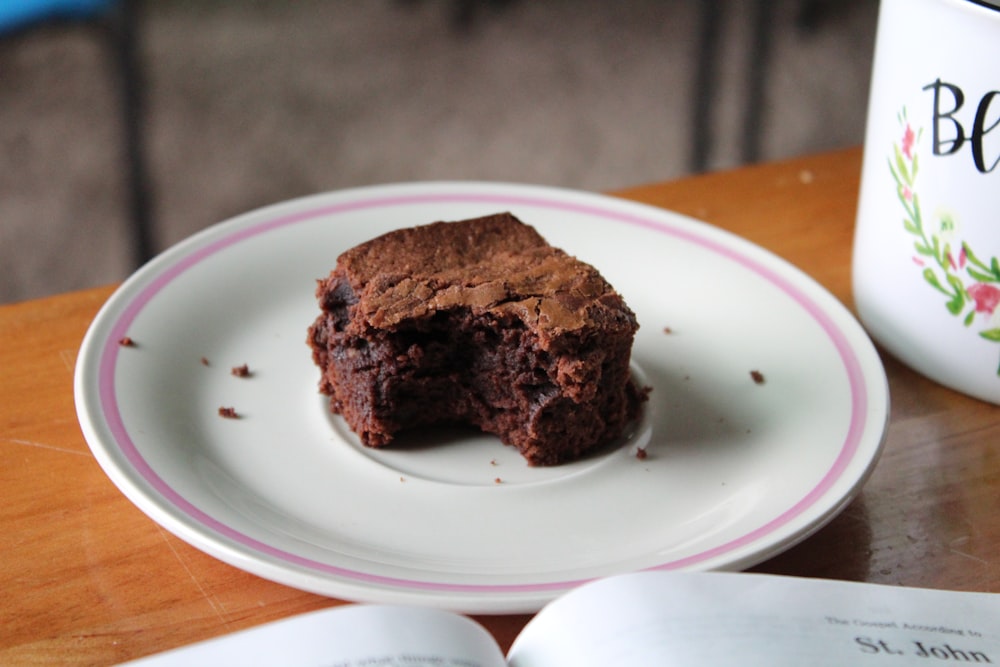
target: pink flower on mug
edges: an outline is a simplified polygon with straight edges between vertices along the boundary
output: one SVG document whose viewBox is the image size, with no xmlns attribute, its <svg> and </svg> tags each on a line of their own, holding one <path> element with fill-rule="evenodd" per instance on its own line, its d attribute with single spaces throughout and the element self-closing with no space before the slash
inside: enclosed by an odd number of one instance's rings
<svg viewBox="0 0 1000 667">
<path fill-rule="evenodd" d="M 901 150 L 908 160 L 913 160 L 913 149 L 915 142 L 915 134 L 910 124 L 907 123 L 903 134 Z"/>
<path fill-rule="evenodd" d="M 983 314 L 992 315 L 1000 303 L 1000 288 L 993 285 L 982 283 L 976 283 L 966 288 L 968 295 L 972 298 L 975 303 L 975 311 Z"/>
<path fill-rule="evenodd" d="M 965 268 L 967 261 L 967 256 L 965 248 L 963 246 L 958 255 L 957 259 L 951 251 L 947 252 L 947 260 L 951 269 L 954 271 L 958 271 Z"/>
</svg>

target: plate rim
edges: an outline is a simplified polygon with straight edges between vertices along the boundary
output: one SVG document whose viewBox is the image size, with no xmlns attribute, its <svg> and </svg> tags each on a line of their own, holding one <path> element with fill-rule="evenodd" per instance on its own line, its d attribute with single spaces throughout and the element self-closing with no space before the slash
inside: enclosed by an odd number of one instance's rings
<svg viewBox="0 0 1000 667">
<path fill-rule="evenodd" d="M 131 502 L 159 524 L 188 543 L 232 565 L 274 581 L 321 594 L 377 601 L 406 601 L 484 613 L 533 611 L 558 594 L 586 581 L 575 580 L 520 584 L 479 584 L 413 580 L 351 570 L 291 553 L 242 533 L 200 510 L 169 486 L 143 458 L 125 428 L 114 395 L 113 370 L 128 326 L 165 286 L 188 269 L 228 247 L 286 225 L 360 209 L 438 201 L 497 204 L 498 197 L 511 206 L 520 203 L 570 211 L 639 226 L 697 244 L 760 275 L 795 301 L 823 330 L 844 365 L 851 391 L 851 415 L 849 429 L 834 461 L 810 492 L 772 519 L 730 541 L 649 569 L 742 569 L 780 553 L 819 530 L 851 502 L 871 474 L 884 446 L 889 414 L 888 382 L 879 355 L 863 327 L 844 305 L 813 278 L 778 255 L 727 230 L 671 210 L 615 196 L 550 186 L 488 181 L 423 181 L 363 186 L 315 194 L 257 208 L 205 228 L 164 251 L 125 280 L 103 305 L 83 336 L 74 375 L 74 395 L 79 421 L 87 443 L 104 471 Z M 824 505 L 823 500 L 852 464 L 862 466 L 839 497 Z M 754 550 L 753 544 L 791 527 L 792 533 Z M 796 528 L 795 520 L 813 509 L 818 515 Z"/>
</svg>

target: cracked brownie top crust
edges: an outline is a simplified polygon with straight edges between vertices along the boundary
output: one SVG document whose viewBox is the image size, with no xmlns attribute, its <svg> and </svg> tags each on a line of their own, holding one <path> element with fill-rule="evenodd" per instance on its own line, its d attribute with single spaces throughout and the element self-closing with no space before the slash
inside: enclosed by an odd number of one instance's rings
<svg viewBox="0 0 1000 667">
<path fill-rule="evenodd" d="M 320 390 L 331 397 L 330 404 L 368 446 L 386 446 L 400 429 L 442 422 L 465 422 L 497 435 L 505 442 L 517 447 L 532 465 L 547 465 L 571 460 L 617 437 L 636 414 L 643 395 L 630 381 L 628 366 L 633 337 L 638 327 L 634 314 L 595 268 L 552 246 L 533 229 L 507 213 L 457 222 L 441 222 L 390 232 L 344 252 L 329 277 L 318 282 L 317 295 L 322 312 L 308 332 L 314 360 L 322 371 Z"/>
</svg>

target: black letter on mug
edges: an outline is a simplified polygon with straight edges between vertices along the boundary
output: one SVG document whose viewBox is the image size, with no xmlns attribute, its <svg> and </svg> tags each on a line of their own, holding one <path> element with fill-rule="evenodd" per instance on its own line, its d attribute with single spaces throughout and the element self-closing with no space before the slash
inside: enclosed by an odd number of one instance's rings
<svg viewBox="0 0 1000 667">
<path fill-rule="evenodd" d="M 984 95 L 978 106 L 973 128 L 970 138 L 972 145 L 973 158 L 977 169 L 982 173 L 988 173 L 994 170 L 1000 163 L 1000 155 L 995 159 L 991 165 L 987 166 L 985 160 L 983 143 L 986 135 L 1000 125 L 1000 117 L 989 126 L 985 128 L 987 112 L 993 99 L 1000 95 L 1000 91 L 992 91 Z"/>
<path fill-rule="evenodd" d="M 952 117 L 960 109 L 964 102 L 964 94 L 961 89 L 954 85 L 942 82 L 939 77 L 934 83 L 924 86 L 922 90 L 934 89 L 934 116 L 932 135 L 933 149 L 934 155 L 948 155 L 958 152 L 965 140 L 964 132 L 960 123 Z M 954 139 L 941 140 L 940 135 L 940 119 L 950 120 L 954 126 L 956 135 Z M 953 96 L 954 106 L 950 111 L 942 113 L 940 106 L 940 90 L 945 87 Z M 942 147 L 943 143 L 950 144 L 946 147 Z"/>
</svg>

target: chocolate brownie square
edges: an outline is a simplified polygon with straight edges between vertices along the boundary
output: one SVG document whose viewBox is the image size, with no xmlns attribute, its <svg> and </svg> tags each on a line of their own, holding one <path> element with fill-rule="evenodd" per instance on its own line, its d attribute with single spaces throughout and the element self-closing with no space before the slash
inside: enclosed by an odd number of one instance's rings
<svg viewBox="0 0 1000 667">
<path fill-rule="evenodd" d="M 403 429 L 453 422 L 471 424 L 517 448 L 531 465 L 551 465 L 570 461 L 621 436 L 627 424 L 636 417 L 645 393 L 631 381 L 629 362 L 637 321 L 632 311 L 595 268 L 548 244 L 534 229 L 507 213 L 456 222 L 440 222 L 389 232 L 342 253 L 329 277 L 319 280 L 316 292 L 321 312 L 307 333 L 314 361 L 321 371 L 320 391 L 330 397 L 330 410 L 341 415 L 367 447 L 385 447 Z"/>
</svg>

